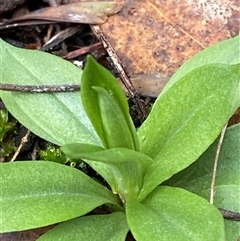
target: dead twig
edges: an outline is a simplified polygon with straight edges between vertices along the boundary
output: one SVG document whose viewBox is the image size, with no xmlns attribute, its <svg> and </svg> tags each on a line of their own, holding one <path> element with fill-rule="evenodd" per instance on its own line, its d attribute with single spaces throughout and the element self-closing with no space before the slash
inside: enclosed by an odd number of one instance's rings
<svg viewBox="0 0 240 241">
<path fill-rule="evenodd" d="M 24 85 L 10 84 L 6 84 L 2 83 L 4 84 L 0 84 L 0 90 L 6 91 L 21 92 L 41 93 L 52 92 L 62 92 L 79 91 L 80 89 L 80 85 L 78 84 L 72 84 L 54 85 Z"/>
<path fill-rule="evenodd" d="M 19 154 L 24 145 L 27 143 L 30 133 L 31 133 L 29 129 L 26 134 L 21 140 L 21 142 L 17 150 L 10 161 L 10 162 L 14 162 L 15 160 Z"/>
<path fill-rule="evenodd" d="M 94 44 L 93 44 L 89 46 L 83 47 L 76 50 L 70 52 L 64 56 L 62 57 L 65 59 L 72 59 L 80 56 L 87 53 L 92 52 L 98 49 L 102 48 L 102 44 L 99 42 Z"/>
<path fill-rule="evenodd" d="M 35 142 L 33 150 L 31 154 L 31 158 L 32 160 L 36 160 L 37 159 L 37 155 L 39 151 L 39 144 L 37 139 L 36 142 Z"/>
<path fill-rule="evenodd" d="M 215 191 L 215 184 L 217 169 L 219 157 L 220 152 L 224 137 L 227 127 L 227 124 L 229 123 L 226 123 L 221 132 L 220 138 L 218 143 L 215 157 L 213 171 L 211 186 L 210 193 L 210 203 L 213 204 L 214 197 Z"/>
<path fill-rule="evenodd" d="M 102 31 L 100 27 L 95 25 L 91 25 L 91 28 L 97 37 L 102 43 L 104 48 L 105 48 L 109 55 L 113 63 L 115 69 L 119 75 L 119 76 L 121 80 L 125 86 L 130 96 L 135 103 L 139 111 L 138 111 L 141 117 L 142 121 L 146 119 L 147 115 L 144 107 L 140 99 L 138 92 L 137 92 L 128 76 L 127 76 L 117 55 L 116 55 L 114 50 Z"/>
<path fill-rule="evenodd" d="M 240 221 L 240 213 L 231 211 L 230 210 L 226 210 L 221 208 L 218 208 L 218 209 L 222 214 L 225 219 L 230 219 L 236 221 Z"/>
</svg>

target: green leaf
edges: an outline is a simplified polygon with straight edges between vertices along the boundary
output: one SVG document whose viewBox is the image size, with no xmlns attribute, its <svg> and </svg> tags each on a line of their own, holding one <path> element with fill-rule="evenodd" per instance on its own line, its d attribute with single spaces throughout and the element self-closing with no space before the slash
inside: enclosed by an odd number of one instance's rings
<svg viewBox="0 0 240 241">
<path fill-rule="evenodd" d="M 104 139 L 107 148 L 119 147 L 123 147 L 132 149 L 136 149 L 134 145 L 133 139 L 131 134 L 130 132 L 128 133 L 129 129 L 128 128 L 128 124 L 125 120 L 125 118 L 117 102 L 113 100 L 113 97 L 104 89 L 100 87 L 91 87 L 97 92 L 98 98 L 98 102 L 100 114 L 100 119 L 102 122 L 102 130 L 104 134 Z"/>
<path fill-rule="evenodd" d="M 212 205 L 202 198 L 183 189 L 162 186 L 155 189 L 148 197 L 145 203 L 142 204 L 134 200 L 130 201 L 126 203 L 126 214 L 128 223 L 131 231 L 136 240 L 141 241 L 151 240 L 152 241 L 167 240 L 190 241 L 201 241 L 205 240 L 210 241 L 225 241 L 223 219 L 220 212 Z"/>
<path fill-rule="evenodd" d="M 62 151 L 70 157 L 74 159 L 81 159 L 79 153 L 86 153 L 99 152 L 105 150 L 105 149 L 100 146 L 93 145 L 81 143 L 76 143 L 72 144 L 67 144 L 62 146 L 61 149 Z"/>
<path fill-rule="evenodd" d="M 234 240 L 239 241 L 240 233 L 240 222 L 238 221 L 229 220 L 225 219 L 224 222 L 225 226 L 226 240 L 227 241 L 232 241 Z"/>
<path fill-rule="evenodd" d="M 222 41 L 211 46 L 198 53 L 183 64 L 176 72 L 171 78 L 164 88 L 160 95 L 164 93 L 175 83 L 187 74 L 191 72 L 193 70 L 207 64 L 227 64 L 232 65 L 240 63 L 240 50 L 239 45 L 240 41 L 240 37 L 239 35 L 235 37 L 227 40 Z"/>
<path fill-rule="evenodd" d="M 152 159 L 145 155 L 135 151 L 124 148 L 115 148 L 107 149 L 102 151 L 90 152 L 86 152 L 83 144 L 68 144 L 61 148 L 64 153 L 71 158 L 76 159 L 82 159 L 86 162 L 106 180 L 111 187 L 113 192 L 119 194 L 123 202 L 129 199 L 137 198 L 141 189 L 143 185 L 143 180 L 148 168 L 152 163 Z"/>
<path fill-rule="evenodd" d="M 85 110 L 89 117 L 95 129 L 106 148 L 119 147 L 126 147 L 126 148 L 138 150 L 139 146 L 136 131 L 129 113 L 129 107 L 124 93 L 114 76 L 107 70 L 103 67 L 95 62 L 95 61 L 90 55 L 88 57 L 87 63 L 83 73 L 82 80 L 81 96 Z"/>
<path fill-rule="evenodd" d="M 0 184 L 0 228 L 1 232 L 17 231 L 45 226 L 78 217 L 87 213 L 97 207 L 105 203 L 117 205 L 118 198 L 106 188 L 96 182 L 80 171 L 74 168 L 51 162 L 38 161 L 32 162 L 22 162 L 6 163 L 0 164 L 0 171 L 1 175 Z"/>
<path fill-rule="evenodd" d="M 116 212 L 106 215 L 102 215 L 88 216 L 65 222 L 52 229 L 36 240 L 39 241 L 51 241 L 55 240 L 62 241 L 77 241 L 81 240 L 88 241 L 105 241 L 103 240 L 112 241 L 125 241 L 127 233 L 129 230 L 126 220 L 125 214 L 121 212 Z"/>
<path fill-rule="evenodd" d="M 236 198 L 236 194 L 240 196 L 240 178 L 239 173 L 240 157 L 239 152 L 240 140 L 239 136 L 240 132 L 240 123 L 227 129 L 221 149 L 219 157 L 217 170 L 216 177 L 215 188 L 223 189 L 222 191 L 218 190 L 214 196 L 214 203 L 217 207 L 231 210 L 236 206 L 236 210 L 233 210 L 234 211 L 240 212 L 240 204 Z M 216 153 L 218 143 L 219 139 L 217 139 L 203 154 L 197 161 L 187 168 L 175 175 L 167 181 L 167 185 L 172 185 L 184 188 L 199 195 L 200 195 L 209 200 L 210 194 L 210 188 L 213 172 L 214 161 Z M 225 198 L 220 196 L 226 194 Z M 228 194 L 224 192 L 228 190 Z"/>
<path fill-rule="evenodd" d="M 0 96 L 4 102 L 7 108 L 16 119 L 37 135 L 53 143 L 60 145 L 75 142 L 83 142 L 91 144 L 102 144 L 95 132 L 82 106 L 81 100 L 79 92 L 57 93 L 21 93 L 0 91 Z M 0 66 L 1 77 L 0 82 L 3 83 L 23 85 L 41 85 L 79 84 L 82 76 L 82 71 L 72 64 L 60 58 L 40 51 L 26 50 L 14 47 L 6 43 L 0 39 L 0 56 L 4 59 Z"/>
<path fill-rule="evenodd" d="M 157 100 L 149 116 L 140 128 L 138 132 L 140 143 L 141 152 L 155 159 L 153 165 L 149 168 L 142 194 L 143 198 L 159 184 L 168 179 L 174 174 L 185 168 L 195 161 L 208 147 L 217 137 L 223 126 L 236 110 L 240 104 L 239 65 L 227 66 L 229 65 L 208 65 L 198 68 L 185 76 Z"/>
<path fill-rule="evenodd" d="M 240 144 L 240 140 L 239 136 L 240 132 L 240 123 L 227 129 L 221 149 L 218 164 L 216 176 L 214 200 L 214 205 L 219 208 L 234 211 L 240 213 L 240 177 L 239 173 L 240 161 L 239 148 Z M 182 187 L 199 195 L 209 200 L 210 198 L 210 187 L 212 179 L 214 161 L 218 142 L 218 138 L 197 161 L 187 168 L 174 176 L 166 182 L 169 185 Z M 240 222 L 226 220 L 226 232 L 227 240 L 237 240 L 238 236 L 240 236 Z"/>
</svg>

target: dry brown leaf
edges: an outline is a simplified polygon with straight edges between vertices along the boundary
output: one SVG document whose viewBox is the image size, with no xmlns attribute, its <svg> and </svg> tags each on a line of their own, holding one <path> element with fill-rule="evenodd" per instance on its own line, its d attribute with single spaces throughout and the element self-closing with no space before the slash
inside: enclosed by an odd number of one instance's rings
<svg viewBox="0 0 240 241">
<path fill-rule="evenodd" d="M 121 5 L 115 2 L 111 1 L 105 1 L 101 2 L 86 2 L 74 3 L 52 7 L 45 8 L 35 11 L 23 16 L 16 18 L 10 20 L 4 23 L 4 25 L 8 25 L 24 21 L 39 20 L 58 22 L 84 23 L 87 24 L 99 24 L 103 23 L 107 20 L 107 16 L 115 14 L 121 10 Z"/>
<path fill-rule="evenodd" d="M 111 17 L 109 21 L 100 26 L 101 28 L 122 62 L 128 75 L 134 75 L 139 73 L 154 74 L 158 73 L 167 74 L 175 72 L 180 65 L 195 54 L 204 48 L 209 46 L 224 39 L 230 38 L 237 35 L 239 31 L 239 1 L 235 0 L 167 0 L 126 0 L 123 8 L 121 12 Z"/>
<path fill-rule="evenodd" d="M 141 74 L 133 75 L 130 79 L 134 87 L 138 92 L 141 96 L 146 96 L 156 98 L 158 95 L 164 87 L 170 78 L 170 76 L 165 74 L 158 73 L 156 74 Z M 122 83 L 122 87 L 125 89 L 124 85 Z M 127 92 L 126 89 L 125 92 Z"/>
</svg>

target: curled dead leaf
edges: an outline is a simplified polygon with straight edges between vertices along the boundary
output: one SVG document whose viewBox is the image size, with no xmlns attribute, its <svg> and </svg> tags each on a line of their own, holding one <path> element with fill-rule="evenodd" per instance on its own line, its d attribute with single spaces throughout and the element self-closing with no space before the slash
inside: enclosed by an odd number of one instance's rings
<svg viewBox="0 0 240 241">
<path fill-rule="evenodd" d="M 3 23 L 0 27 L 0 29 L 21 26 L 31 23 L 32 24 L 44 24 L 54 22 L 68 22 L 72 23 L 95 24 L 101 24 L 107 21 L 107 17 L 111 15 L 115 14 L 121 10 L 121 5 L 113 1 L 104 1 L 102 2 L 80 2 L 63 5 L 52 7 L 44 8 L 30 13 L 20 17 L 14 18 Z"/>
</svg>

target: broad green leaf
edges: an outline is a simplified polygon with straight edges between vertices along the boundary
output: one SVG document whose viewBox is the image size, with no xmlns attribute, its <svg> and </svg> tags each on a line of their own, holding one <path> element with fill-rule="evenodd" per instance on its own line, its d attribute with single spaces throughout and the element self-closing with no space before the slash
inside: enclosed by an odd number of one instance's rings
<svg viewBox="0 0 240 241">
<path fill-rule="evenodd" d="M 52 241 L 56 240 L 61 241 L 78 241 L 82 240 L 87 241 L 125 241 L 127 233 L 129 230 L 125 214 L 121 212 L 116 212 L 106 215 L 101 215 L 89 216 L 83 217 L 65 222 L 52 229 L 36 240 L 39 241 Z"/>
<path fill-rule="evenodd" d="M 103 147 L 89 144 L 81 143 L 76 143 L 72 144 L 67 144 L 62 146 L 61 149 L 66 154 L 70 157 L 70 156 L 74 159 L 81 159 L 79 153 L 86 153 L 99 152 L 105 150 Z"/>
<path fill-rule="evenodd" d="M 240 212 L 240 176 L 239 172 L 240 162 L 240 124 L 238 124 L 227 129 L 227 130 L 221 149 L 216 176 L 214 200 L 214 204 L 216 207 L 237 212 Z M 214 161 L 218 142 L 218 138 L 197 161 L 187 168 L 174 176 L 166 182 L 166 184 L 185 188 L 209 200 L 210 198 L 210 189 L 212 178 Z M 227 240 L 237 240 L 237 237 L 240 236 L 240 223 L 235 221 L 225 220 L 226 232 Z"/>
<path fill-rule="evenodd" d="M 83 142 L 91 144 L 102 144 L 95 132 L 82 106 L 81 100 L 79 92 L 55 93 L 18 93 L 1 91 L 0 96 L 4 102 L 7 108 L 16 119 L 33 132 L 39 136 L 53 143 L 60 145 L 73 142 Z M 72 64 L 60 58 L 40 51 L 26 50 L 14 47 L 6 43 L 0 39 L 0 55 L 3 60 L 0 65 L 0 83 L 24 85 L 41 85 L 79 84 L 82 76 L 82 71 Z"/>
<path fill-rule="evenodd" d="M 226 240 L 227 241 L 232 241 L 234 240 L 239 241 L 240 233 L 240 223 L 239 221 L 235 221 L 226 219 L 224 221 L 225 226 Z"/>
<path fill-rule="evenodd" d="M 226 65 L 219 64 L 215 65 L 207 65 L 194 70 L 180 80 L 162 96 L 158 100 L 155 104 L 149 116 L 140 128 L 138 133 L 140 144 L 141 152 L 155 159 L 153 165 L 149 168 L 142 194 L 143 198 L 159 184 L 168 179 L 174 174 L 185 168 L 195 161 L 209 146 L 217 137 L 223 126 L 240 105 L 240 80 L 239 69 L 240 65 Z"/>
<path fill-rule="evenodd" d="M 78 217 L 87 213 L 97 207 L 105 203 L 117 205 L 118 200 L 117 196 L 110 192 L 107 188 L 102 186 L 80 171 L 74 168 L 51 162 L 40 161 L 30 162 L 20 161 L 22 162 L 6 163 L 0 164 L 0 171 L 1 175 L 0 184 L 0 228 L 1 232 L 6 232 L 24 230 L 43 226 L 64 221 Z"/>
<path fill-rule="evenodd" d="M 94 59 L 90 56 L 88 56 L 87 64 L 83 72 L 82 80 L 81 95 L 85 110 L 101 140 L 106 148 L 119 147 L 126 147 L 126 148 L 138 150 L 139 146 L 136 131 L 129 113 L 129 107 L 124 93 L 116 79 L 110 72 L 100 65 L 96 63 Z"/>
<path fill-rule="evenodd" d="M 240 36 L 236 36 L 236 37 L 226 40 L 222 41 L 211 46 L 205 49 L 194 56 L 184 63 L 176 72 L 171 78 L 163 90 L 160 95 L 161 95 L 167 91 L 173 84 L 179 80 L 184 76 L 189 73 L 193 70 L 204 65 L 209 64 L 219 63 L 220 64 L 227 64 L 232 65 L 240 63 L 240 50 L 239 46 L 240 42 Z"/>
<path fill-rule="evenodd" d="M 133 140 L 131 133 L 129 131 L 128 124 L 125 120 L 125 118 L 118 104 L 108 92 L 104 89 L 100 87 L 91 87 L 97 92 L 98 98 L 98 102 L 100 114 L 100 119 L 102 123 L 102 128 L 104 135 L 104 139 L 107 148 L 122 147 L 128 148 L 131 149 L 136 149 Z"/>
<path fill-rule="evenodd" d="M 119 195 L 124 203 L 127 199 L 137 198 L 141 189 L 143 185 L 143 180 L 148 168 L 152 163 L 152 159 L 145 155 L 135 151 L 129 149 L 123 148 L 115 148 L 107 149 L 102 151 L 90 152 L 86 152 L 84 149 L 84 145 L 80 144 L 68 144 L 61 148 L 64 153 L 71 158 L 76 159 L 82 159 L 86 162 L 106 180 L 111 187 L 113 192 L 119 194 Z"/>
<path fill-rule="evenodd" d="M 191 241 L 201 241 L 205 240 L 210 241 L 225 241 L 224 228 L 223 219 L 220 212 L 212 205 L 202 198 L 183 189 L 163 186 L 162 186 L 155 189 L 148 197 L 145 203 L 142 204 L 134 200 L 130 201 L 126 203 L 126 217 L 131 231 L 136 240 L 141 241 L 151 240 L 152 241 L 166 240 Z"/>
</svg>

